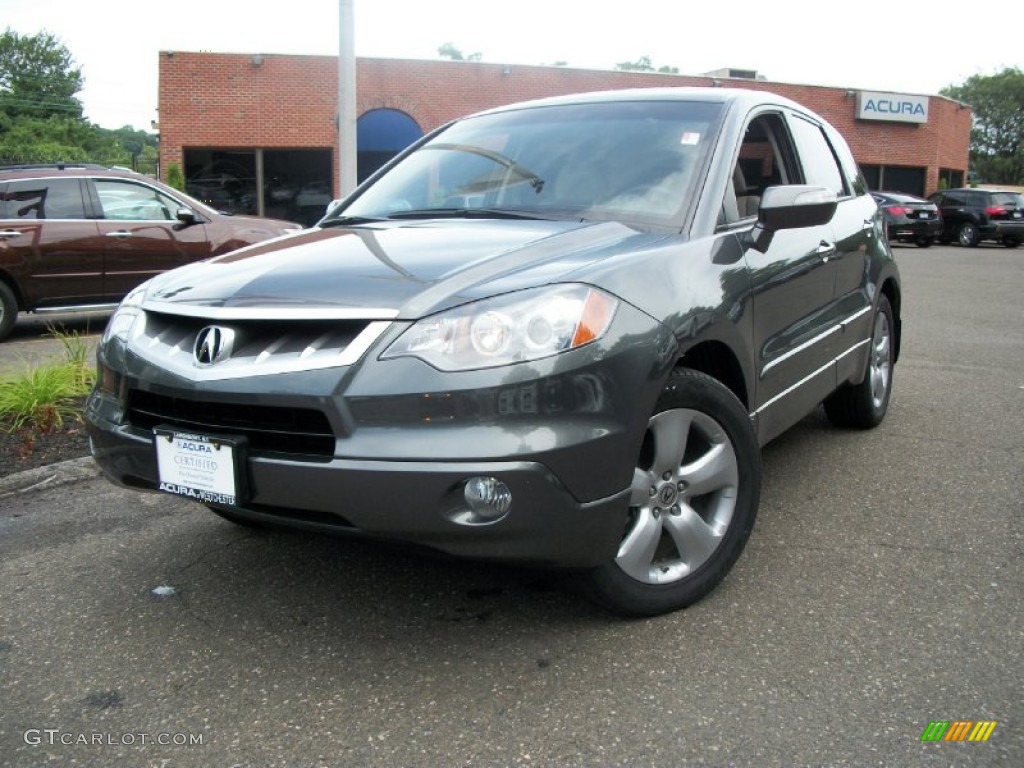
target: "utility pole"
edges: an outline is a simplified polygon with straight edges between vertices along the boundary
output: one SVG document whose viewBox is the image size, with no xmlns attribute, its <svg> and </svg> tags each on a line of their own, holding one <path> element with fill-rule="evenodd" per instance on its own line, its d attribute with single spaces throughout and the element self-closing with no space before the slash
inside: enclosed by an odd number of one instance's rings
<svg viewBox="0 0 1024 768">
<path fill-rule="evenodd" d="M 354 46 L 354 19 L 353 0 L 339 0 L 339 46 L 338 69 L 338 164 L 339 194 L 343 199 L 356 188 L 357 180 L 356 111 L 356 64 Z"/>
</svg>

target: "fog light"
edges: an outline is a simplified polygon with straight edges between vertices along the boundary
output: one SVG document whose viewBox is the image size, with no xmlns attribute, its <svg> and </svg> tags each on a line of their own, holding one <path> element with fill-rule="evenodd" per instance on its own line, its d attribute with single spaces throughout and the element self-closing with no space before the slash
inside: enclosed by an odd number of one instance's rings
<svg viewBox="0 0 1024 768">
<path fill-rule="evenodd" d="M 512 501 L 511 491 L 506 484 L 496 478 L 479 476 L 471 478 L 465 482 L 464 495 L 466 503 L 475 516 L 484 521 L 492 521 L 504 516 L 510 508 Z"/>
</svg>

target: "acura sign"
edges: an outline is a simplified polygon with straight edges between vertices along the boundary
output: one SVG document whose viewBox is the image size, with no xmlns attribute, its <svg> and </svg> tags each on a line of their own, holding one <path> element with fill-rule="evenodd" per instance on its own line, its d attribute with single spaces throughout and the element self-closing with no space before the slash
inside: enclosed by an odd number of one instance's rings
<svg viewBox="0 0 1024 768">
<path fill-rule="evenodd" d="M 856 118 L 866 120 L 888 121 L 923 124 L 927 122 L 928 116 L 929 97 L 925 96 L 876 92 L 860 91 L 857 95 L 856 110 Z"/>
</svg>

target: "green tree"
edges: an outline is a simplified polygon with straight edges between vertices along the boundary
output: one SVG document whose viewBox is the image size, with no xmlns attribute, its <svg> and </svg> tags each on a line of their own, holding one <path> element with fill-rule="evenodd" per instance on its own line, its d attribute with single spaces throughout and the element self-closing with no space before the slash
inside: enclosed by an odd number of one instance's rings
<svg viewBox="0 0 1024 768">
<path fill-rule="evenodd" d="M 82 118 L 82 105 L 75 95 L 82 89 L 83 81 L 81 71 L 75 64 L 70 51 L 52 34 L 44 32 L 29 36 L 21 35 L 8 28 L 0 35 L 0 111 L 12 118 L 22 116 L 42 118 L 56 116 Z"/>
<path fill-rule="evenodd" d="M 447 42 L 438 47 L 438 54 L 443 57 L 458 61 L 481 61 L 483 54 L 479 52 L 475 52 L 471 54 L 466 55 L 451 42 Z"/>
<path fill-rule="evenodd" d="M 1008 68 L 994 75 L 974 75 L 960 85 L 952 85 L 942 89 L 941 94 L 970 105 L 973 111 L 970 151 L 971 168 L 988 181 L 999 184 L 1024 184 L 1024 71 L 1018 68 Z"/>
<path fill-rule="evenodd" d="M 620 62 L 615 65 L 616 70 L 626 71 L 655 72 L 671 74 L 679 74 L 679 68 L 665 65 L 655 68 L 651 58 L 648 56 L 642 56 L 635 61 L 629 62 Z"/>
<path fill-rule="evenodd" d="M 146 173 L 156 173 L 157 136 L 128 126 L 113 131 L 92 124 L 83 117 L 81 103 L 75 95 L 82 87 L 83 77 L 70 52 L 56 37 L 46 32 L 24 37 L 8 29 L 0 37 L 0 163 L 92 162 L 131 167 Z"/>
</svg>

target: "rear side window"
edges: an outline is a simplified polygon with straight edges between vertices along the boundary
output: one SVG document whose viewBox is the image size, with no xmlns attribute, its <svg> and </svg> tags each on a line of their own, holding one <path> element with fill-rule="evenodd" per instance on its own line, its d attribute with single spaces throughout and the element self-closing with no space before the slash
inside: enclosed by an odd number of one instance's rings
<svg viewBox="0 0 1024 768">
<path fill-rule="evenodd" d="M 797 115 L 793 115 L 790 123 L 798 148 L 804 173 L 805 183 L 825 188 L 835 192 L 837 196 L 844 197 L 850 194 L 834 153 L 821 127 Z"/>
<path fill-rule="evenodd" d="M 4 217 L 9 219 L 20 220 L 43 219 L 85 219 L 85 212 L 79 179 L 62 179 L 19 180 L 10 182 L 3 196 Z"/>
</svg>

